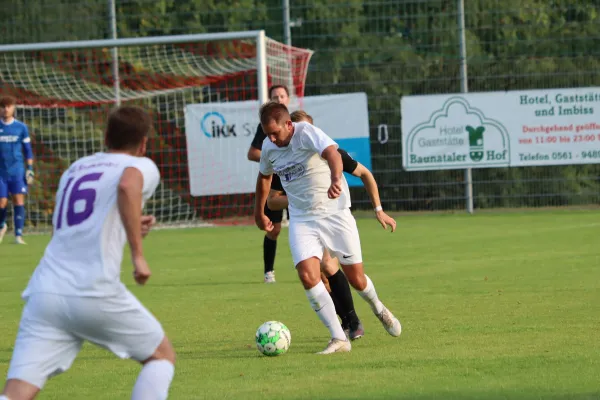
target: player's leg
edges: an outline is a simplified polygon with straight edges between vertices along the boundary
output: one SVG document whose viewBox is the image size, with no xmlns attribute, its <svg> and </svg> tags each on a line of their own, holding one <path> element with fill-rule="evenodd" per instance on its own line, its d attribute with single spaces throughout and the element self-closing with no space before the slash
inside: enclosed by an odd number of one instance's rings
<svg viewBox="0 0 600 400">
<path fill-rule="evenodd" d="M 322 269 L 321 271 L 321 280 L 325 286 L 326 290 L 331 294 L 331 289 L 329 285 L 329 281 L 328 281 L 327 277 L 323 271 Z M 334 300 L 334 304 L 335 306 L 336 299 L 332 297 L 333 302 Z M 337 305 L 336 307 L 336 312 L 339 316 Z"/>
<path fill-rule="evenodd" d="M 25 223 L 25 209 L 24 202 L 25 196 L 21 194 L 16 194 L 18 195 L 13 195 L 13 213 L 15 237 L 15 243 L 20 244 L 25 244 L 23 237 L 23 230 Z"/>
<path fill-rule="evenodd" d="M 277 240 L 281 230 L 283 214 L 283 211 L 276 211 L 270 210 L 265 204 L 265 213 L 273 223 L 273 229 L 271 232 L 267 232 L 264 238 L 263 243 L 264 276 L 264 283 L 275 283 L 275 276 L 274 267 L 277 245 Z"/>
<path fill-rule="evenodd" d="M 344 310 L 338 295 L 340 291 L 332 291 L 328 277 L 334 276 L 340 270 L 338 266 L 338 260 L 334 257 L 332 258 L 327 249 L 324 249 L 322 258 L 320 263 L 321 273 L 321 280 L 324 284 L 332 299 L 335 307 L 336 313 L 341 319 L 342 328 L 347 332 L 347 322 L 345 316 L 345 310 Z"/>
<path fill-rule="evenodd" d="M 9 379 L 7 381 L 2 395 L 0 395 L 0 400 L 31 400 L 35 398 L 40 390 L 38 387 L 25 381 L 17 379 Z"/>
<path fill-rule="evenodd" d="M 2 177 L 0 177 L 0 243 L 1 243 L 5 234 L 7 230 L 6 217 L 7 213 L 8 197 L 8 188 L 6 180 Z"/>
<path fill-rule="evenodd" d="M 364 336 L 364 328 L 356 313 L 350 288 L 347 278 L 338 266 L 338 259 L 331 256 L 327 250 L 325 250 L 321 264 L 321 268 L 328 282 L 330 294 L 334 302 L 336 308 L 336 312 L 341 319 L 343 328 L 347 335 L 352 341 Z"/>
<path fill-rule="evenodd" d="M 174 374 L 175 352 L 161 325 L 157 320 L 131 293 L 126 291 L 118 295 L 105 298 L 75 298 L 70 304 L 70 311 L 75 322 L 71 328 L 76 335 L 97 345 L 106 348 L 121 358 L 130 358 L 141 363 L 143 367 L 133 388 L 132 400 L 163 400 L 167 398 L 169 390 Z"/>
<path fill-rule="evenodd" d="M 319 354 L 327 354 L 335 352 L 345 352 L 350 351 L 351 347 L 337 317 L 332 299 L 320 278 L 320 262 L 323 252 L 323 247 L 320 242 L 318 232 L 314 227 L 314 221 L 301 222 L 290 220 L 290 227 L 289 238 L 292 257 L 299 277 L 311 306 L 330 333 L 332 338 L 324 351 Z"/>
<path fill-rule="evenodd" d="M 338 257 L 349 283 L 370 306 L 375 315 L 376 315 L 390 335 L 395 336 L 399 336 L 401 332 L 401 325 L 397 318 L 387 309 L 379 299 L 374 285 L 371 280 L 364 272 L 360 239 L 355 220 L 349 209 L 323 221 L 321 223 L 327 225 L 323 231 L 331 233 L 323 236 L 326 246 L 331 250 L 332 254 Z"/>
<path fill-rule="evenodd" d="M 398 319 L 392 314 L 390 310 L 386 308 L 379 298 L 374 285 L 370 278 L 364 273 L 363 263 L 357 263 L 355 264 L 341 265 L 351 285 L 357 290 L 359 294 L 370 306 L 373 312 L 378 318 L 390 335 L 395 336 L 399 336 L 401 333 L 401 325 Z"/>
<path fill-rule="evenodd" d="M 137 379 L 132 392 L 132 400 L 159 399 L 167 399 L 170 385 L 174 375 L 175 355 L 174 349 L 166 335 L 152 356 L 142 362 L 143 367 Z"/>
<path fill-rule="evenodd" d="M 34 294 L 28 299 L 23 312 L 3 393 L 9 400 L 33 400 L 49 378 L 65 371 L 70 367 L 81 347 L 82 341 L 62 328 L 64 321 L 64 307 L 59 296 L 44 294 Z"/>
<path fill-rule="evenodd" d="M 22 237 L 23 235 L 23 230 L 25 223 L 25 196 L 27 192 L 27 184 L 24 177 L 10 179 L 8 187 L 9 191 L 12 194 L 14 217 L 15 243 L 20 244 L 25 244 Z"/>
</svg>

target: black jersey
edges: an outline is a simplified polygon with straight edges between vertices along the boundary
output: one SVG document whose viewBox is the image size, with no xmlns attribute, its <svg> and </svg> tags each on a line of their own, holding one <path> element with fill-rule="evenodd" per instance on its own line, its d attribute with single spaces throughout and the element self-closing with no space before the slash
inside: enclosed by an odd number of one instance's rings
<svg viewBox="0 0 600 400">
<path fill-rule="evenodd" d="M 359 163 L 351 157 L 345 150 L 338 148 L 338 152 L 339 152 L 342 158 L 343 167 L 343 171 L 351 174 L 355 171 Z M 285 193 L 280 178 L 277 174 L 273 174 L 271 186 L 271 190 L 281 191 Z"/>
</svg>

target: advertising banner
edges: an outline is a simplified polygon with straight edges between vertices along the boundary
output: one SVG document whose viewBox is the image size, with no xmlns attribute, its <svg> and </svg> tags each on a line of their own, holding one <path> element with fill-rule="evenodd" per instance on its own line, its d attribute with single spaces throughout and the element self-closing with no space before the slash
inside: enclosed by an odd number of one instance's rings
<svg viewBox="0 0 600 400">
<path fill-rule="evenodd" d="M 258 171 L 258 163 L 247 160 L 247 153 L 259 123 L 258 118 L 259 103 L 255 101 L 221 103 L 191 104 L 185 107 L 185 122 L 191 195 L 196 196 L 223 195 L 227 194 L 254 193 Z M 303 98 L 302 109 L 313 117 L 315 126 L 319 127 L 353 157 L 367 168 L 371 168 L 367 98 L 365 93 L 352 93 L 339 95 L 309 96 Z M 362 185 L 360 179 L 345 174 L 350 186 Z"/>
<path fill-rule="evenodd" d="M 405 170 L 428 170 L 580 164 L 600 163 L 600 88 L 581 88 L 576 89 L 560 89 L 456 94 L 423 96 L 404 96 L 401 101 L 402 123 L 403 165 Z"/>
</svg>

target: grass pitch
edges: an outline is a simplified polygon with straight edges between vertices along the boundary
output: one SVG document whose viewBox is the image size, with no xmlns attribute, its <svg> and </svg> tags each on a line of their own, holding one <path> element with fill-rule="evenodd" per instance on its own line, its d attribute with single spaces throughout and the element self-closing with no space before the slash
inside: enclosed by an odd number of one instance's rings
<svg viewBox="0 0 600 400">
<path fill-rule="evenodd" d="M 179 354 L 170 399 L 449 399 L 600 399 L 600 214 L 596 211 L 558 211 L 515 214 L 399 216 L 399 230 L 393 234 L 383 231 L 374 219 L 359 219 L 365 266 L 383 302 L 402 320 L 403 332 L 400 338 L 389 337 L 363 300 L 354 294 L 357 311 L 365 326 L 367 336 L 353 343 L 352 353 L 321 356 L 313 354 L 326 346 L 328 334 L 309 305 L 291 263 L 285 228 L 280 239 L 276 264 L 276 285 L 262 284 L 262 234 L 255 227 L 237 227 L 155 231 L 144 245 L 154 275 L 146 287 L 134 286 L 127 257 L 122 277 L 129 287 L 160 320 Z M 39 399 L 128 399 L 139 369 L 137 363 L 119 360 L 110 353 L 86 344 L 69 372 L 50 380 Z M 0 375 L 6 374 L 22 306 L 20 295 L 48 240 L 48 236 L 28 237 L 29 246 L 12 246 L 10 236 L 0 247 L 0 327 Z M 254 345 L 254 331 L 266 320 L 281 320 L 291 329 L 292 343 L 287 355 L 271 358 L 260 355 Z"/>
</svg>

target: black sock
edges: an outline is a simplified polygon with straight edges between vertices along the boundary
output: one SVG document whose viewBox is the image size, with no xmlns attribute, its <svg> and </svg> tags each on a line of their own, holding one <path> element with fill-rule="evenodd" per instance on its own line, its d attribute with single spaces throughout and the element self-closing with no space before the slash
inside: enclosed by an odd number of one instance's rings
<svg viewBox="0 0 600 400">
<path fill-rule="evenodd" d="M 355 311 L 353 300 L 349 284 L 346 277 L 340 269 L 337 273 L 328 278 L 330 287 L 332 291 L 331 296 L 333 298 L 337 298 L 339 309 L 338 315 L 349 324 L 358 322 L 358 318 Z M 336 305 L 336 313 L 338 309 Z"/>
<path fill-rule="evenodd" d="M 277 245 L 277 241 L 269 238 L 266 235 L 264 238 L 263 247 L 264 269 L 264 273 L 270 272 L 274 270 L 274 265 Z"/>
<path fill-rule="evenodd" d="M 345 318 L 344 320 L 343 314 L 340 308 L 340 303 L 335 293 L 331 292 L 329 292 L 330 295 L 332 299 L 335 309 L 336 313 L 342 320 L 342 324 L 343 328 L 345 324 Z"/>
</svg>

